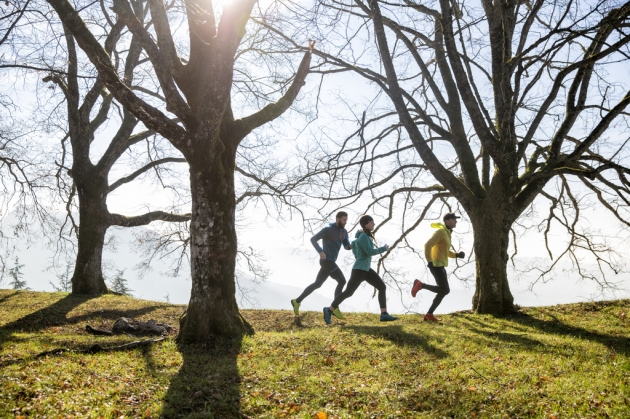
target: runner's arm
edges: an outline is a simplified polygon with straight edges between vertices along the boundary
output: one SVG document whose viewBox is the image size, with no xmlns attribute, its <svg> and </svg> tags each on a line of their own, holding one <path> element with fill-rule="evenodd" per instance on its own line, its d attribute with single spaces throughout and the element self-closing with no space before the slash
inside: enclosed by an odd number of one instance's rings
<svg viewBox="0 0 630 419">
<path fill-rule="evenodd" d="M 351 243 L 349 241 L 347 234 L 343 241 L 343 245 L 346 250 L 351 250 L 352 248 Z"/>
<path fill-rule="evenodd" d="M 328 228 L 326 227 L 319 232 L 310 239 L 311 243 L 318 253 L 319 254 L 323 252 L 323 249 L 319 246 L 318 241 L 323 238 L 326 234 Z"/>
<path fill-rule="evenodd" d="M 384 252 L 387 250 L 384 246 L 377 248 L 375 248 L 371 239 L 367 234 L 362 234 L 359 238 L 355 243 L 367 254 L 371 256 L 374 256 Z"/>
</svg>

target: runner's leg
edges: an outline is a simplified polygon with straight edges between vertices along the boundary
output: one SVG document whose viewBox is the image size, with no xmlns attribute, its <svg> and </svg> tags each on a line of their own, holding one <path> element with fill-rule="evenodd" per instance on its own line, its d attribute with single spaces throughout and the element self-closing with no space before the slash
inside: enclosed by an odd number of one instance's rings
<svg viewBox="0 0 630 419">
<path fill-rule="evenodd" d="M 448 283 L 446 271 L 444 267 L 440 267 L 436 268 L 430 268 L 431 271 L 436 281 L 437 286 L 425 286 L 423 283 L 423 287 L 437 293 L 434 299 L 432 304 L 427 313 L 428 314 L 433 314 L 435 310 L 439 305 L 442 301 L 444 297 L 450 293 L 450 288 Z M 436 290 L 430 289 L 432 288 Z"/>
<path fill-rule="evenodd" d="M 348 282 L 345 290 L 335 297 L 333 301 L 330 306 L 334 309 L 338 308 L 341 303 L 346 299 L 353 295 L 356 290 L 364 280 L 367 272 L 356 269 L 352 269 L 351 276 Z"/>
<path fill-rule="evenodd" d="M 330 273 L 330 277 L 332 277 L 336 282 L 337 280 L 337 285 L 335 291 L 335 297 L 342 293 L 344 287 L 346 283 L 346 279 L 341 270 L 337 265 Z"/>
<path fill-rule="evenodd" d="M 378 298 L 381 311 L 386 311 L 386 285 L 377 273 L 372 269 L 366 274 L 366 281 L 371 285 L 377 289 L 378 293 Z"/>
<path fill-rule="evenodd" d="M 315 282 L 308 286 L 303 292 L 296 300 L 299 304 L 309 295 L 317 289 L 321 287 L 328 277 L 330 275 L 329 270 L 329 264 L 325 262 L 330 262 L 336 266 L 335 262 L 324 260 L 320 260 L 320 269 L 316 278 Z"/>
</svg>

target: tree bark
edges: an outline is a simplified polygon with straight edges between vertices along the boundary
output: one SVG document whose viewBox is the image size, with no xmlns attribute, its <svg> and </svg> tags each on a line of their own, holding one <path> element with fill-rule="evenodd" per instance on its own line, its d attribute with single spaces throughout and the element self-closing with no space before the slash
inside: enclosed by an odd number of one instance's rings
<svg viewBox="0 0 630 419">
<path fill-rule="evenodd" d="M 72 294 L 80 294 L 96 295 L 108 292 L 102 273 L 102 255 L 106 231 L 109 227 L 106 203 L 107 191 L 107 181 L 92 178 L 90 182 L 82 182 L 77 185 L 77 193 L 79 201 L 79 219 L 78 248 L 75 269 L 72 279 Z M 86 176 L 81 176 L 82 180 L 91 178 L 92 173 Z"/>
<path fill-rule="evenodd" d="M 510 291 L 507 274 L 508 252 L 509 237 L 511 222 L 509 218 L 510 213 L 507 200 L 503 198 L 504 202 L 487 198 L 472 216 L 469 212 L 473 226 L 475 260 L 476 258 L 476 289 L 472 303 L 474 312 L 482 314 L 504 315 L 514 311 L 514 299 Z"/>
<path fill-rule="evenodd" d="M 232 143 L 216 139 L 212 141 L 216 146 L 207 148 L 206 158 L 189 158 L 192 202 L 191 233 L 191 268 L 192 286 L 190 302 L 186 311 L 180 322 L 180 332 L 177 338 L 178 343 L 210 343 L 218 337 L 231 337 L 254 333 L 253 329 L 241 315 L 238 309 L 235 292 L 235 261 L 237 253 L 237 238 L 235 226 L 235 198 L 234 179 L 236 148 Z"/>
</svg>

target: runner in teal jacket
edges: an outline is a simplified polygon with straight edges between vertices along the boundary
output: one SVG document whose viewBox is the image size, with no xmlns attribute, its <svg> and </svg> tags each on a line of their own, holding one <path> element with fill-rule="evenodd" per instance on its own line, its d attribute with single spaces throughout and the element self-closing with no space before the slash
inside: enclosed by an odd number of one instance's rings
<svg viewBox="0 0 630 419">
<path fill-rule="evenodd" d="M 369 271 L 371 266 L 372 256 L 380 254 L 386 251 L 388 246 L 376 247 L 370 235 L 362 230 L 358 230 L 355 235 L 355 239 L 352 243 L 352 250 L 356 260 L 352 269 L 358 269 L 364 271 Z"/>
<path fill-rule="evenodd" d="M 390 248 L 386 245 L 377 248 L 374 243 L 374 237 L 373 232 L 375 224 L 373 218 L 368 215 L 364 215 L 359 220 L 362 230 L 357 232 L 355 236 L 356 238 L 352 243 L 352 251 L 356 258 L 351 275 L 345 290 L 335 298 L 329 307 L 323 307 L 324 320 L 327 324 L 331 324 L 331 317 L 345 299 L 353 295 L 363 281 L 367 282 L 378 290 L 378 298 L 381 310 L 380 321 L 393 321 L 398 319 L 388 314 L 386 306 L 386 285 L 380 277 L 374 270 L 370 268 L 372 256 L 383 253 Z"/>
</svg>

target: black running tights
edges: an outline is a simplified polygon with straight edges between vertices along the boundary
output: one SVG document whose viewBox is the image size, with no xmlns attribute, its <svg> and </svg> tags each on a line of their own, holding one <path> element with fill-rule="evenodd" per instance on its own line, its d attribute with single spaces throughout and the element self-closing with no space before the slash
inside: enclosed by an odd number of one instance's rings
<svg viewBox="0 0 630 419">
<path fill-rule="evenodd" d="M 434 299 L 432 304 L 427 313 L 428 314 L 433 314 L 435 310 L 439 305 L 442 301 L 444 297 L 450 293 L 450 288 L 448 283 L 446 271 L 444 267 L 429 267 L 430 270 L 435 279 L 437 286 L 433 285 L 423 284 L 422 288 L 433 292 L 437 294 Z"/>
<path fill-rule="evenodd" d="M 367 282 L 378 290 L 378 299 L 381 309 L 386 308 L 386 285 L 376 272 L 372 268 L 368 271 L 353 269 L 347 286 L 345 290 L 335 298 L 330 307 L 337 308 L 344 300 L 353 295 L 363 281 Z"/>
<path fill-rule="evenodd" d="M 335 297 L 341 293 L 346 282 L 346 280 L 341 270 L 334 261 L 328 260 L 320 260 L 320 270 L 316 278 L 315 282 L 308 286 L 296 300 L 299 303 L 314 291 L 322 286 L 323 284 L 330 275 L 337 283 L 335 291 Z"/>
</svg>

